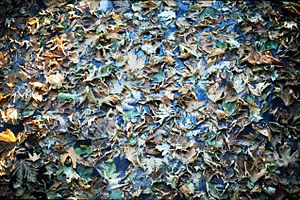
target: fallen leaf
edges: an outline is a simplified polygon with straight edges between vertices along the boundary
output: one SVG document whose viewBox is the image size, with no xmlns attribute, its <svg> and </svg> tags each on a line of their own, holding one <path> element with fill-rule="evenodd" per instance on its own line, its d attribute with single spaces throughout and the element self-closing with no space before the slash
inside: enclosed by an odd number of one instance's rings
<svg viewBox="0 0 300 200">
<path fill-rule="evenodd" d="M 198 148 L 196 147 L 194 142 L 187 142 L 185 149 L 180 147 L 181 145 L 178 146 L 179 150 L 178 148 L 177 152 L 174 152 L 174 157 L 179 160 L 184 164 L 190 164 L 194 162 L 198 157 Z"/>
<path fill-rule="evenodd" d="M 33 99 L 38 102 L 42 102 L 43 100 L 43 95 L 42 95 L 37 91 L 33 91 L 32 96 Z"/>
<path fill-rule="evenodd" d="M 61 88 L 63 83 L 64 83 L 64 78 L 61 74 L 57 73 L 52 75 L 46 76 L 46 79 L 47 83 L 51 84 L 51 88 L 56 89 L 57 89 Z"/>
<path fill-rule="evenodd" d="M 82 159 L 81 158 L 79 155 L 77 155 L 73 147 L 69 148 L 67 151 L 67 153 L 63 154 L 60 159 L 62 165 L 64 165 L 65 162 L 68 157 L 71 159 L 72 163 L 72 167 L 75 169 L 77 165 L 77 161 Z"/>
<path fill-rule="evenodd" d="M 26 24 L 27 24 L 27 26 L 29 30 L 32 34 L 35 34 L 38 30 L 40 28 L 39 19 L 36 17 L 32 17 L 34 18 L 29 18 Z"/>
<path fill-rule="evenodd" d="M 124 152 L 126 156 L 126 157 L 132 164 L 137 165 L 138 163 L 138 152 L 136 148 L 132 146 L 127 146 L 125 147 L 124 148 Z"/>
<path fill-rule="evenodd" d="M 39 155 L 34 152 L 32 156 L 29 152 L 28 154 L 29 156 L 29 160 L 33 162 L 35 162 L 40 159 L 41 154 L 39 154 Z"/>
<path fill-rule="evenodd" d="M 266 176 L 264 175 L 268 172 L 267 171 L 266 169 L 262 169 L 258 172 L 255 171 L 250 173 L 250 179 L 252 183 L 255 183 L 264 176 Z"/>
<path fill-rule="evenodd" d="M 0 141 L 11 143 L 9 142 L 16 142 L 16 138 L 14 134 L 10 129 L 6 129 L 6 131 L 0 133 Z"/>
<path fill-rule="evenodd" d="M 155 147 L 157 149 L 161 152 L 162 152 L 162 156 L 164 156 L 169 152 L 170 146 L 169 144 L 165 143 L 161 144 L 160 144 Z"/>
<path fill-rule="evenodd" d="M 225 88 L 220 86 L 220 84 L 216 82 L 217 83 L 210 84 L 212 85 L 207 86 L 207 95 L 210 100 L 214 102 L 218 101 L 219 100 L 223 99 L 223 96 L 225 92 Z"/>
<path fill-rule="evenodd" d="M 36 89 L 40 90 L 44 92 L 47 92 L 48 90 L 45 85 L 45 84 L 38 82 L 33 82 L 29 84 L 31 85 L 31 86 Z"/>
<path fill-rule="evenodd" d="M 258 129 L 258 132 L 263 135 L 267 137 L 269 142 L 270 140 L 271 142 L 272 136 L 271 131 L 267 128 L 263 128 L 265 129 Z"/>
<path fill-rule="evenodd" d="M 132 73 L 138 70 L 143 68 L 145 65 L 145 57 L 140 58 L 136 58 L 138 57 L 133 53 L 135 52 L 131 52 L 128 54 L 128 58 L 127 65 L 126 65 L 124 70 L 126 71 L 127 70 L 131 72 Z"/>
<path fill-rule="evenodd" d="M 14 108 L 9 108 L 5 111 L 1 111 L 2 119 L 6 122 L 15 124 L 18 118 L 18 110 Z"/>
<path fill-rule="evenodd" d="M 174 11 L 170 10 L 166 10 L 157 15 L 160 17 L 163 17 L 167 19 L 175 19 L 176 17 L 176 13 Z"/>
</svg>

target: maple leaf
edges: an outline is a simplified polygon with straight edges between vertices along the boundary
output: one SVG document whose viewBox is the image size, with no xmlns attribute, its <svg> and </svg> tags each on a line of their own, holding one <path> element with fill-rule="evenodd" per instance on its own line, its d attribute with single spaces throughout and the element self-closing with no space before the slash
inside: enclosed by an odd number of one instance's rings
<svg viewBox="0 0 300 200">
<path fill-rule="evenodd" d="M 299 159 L 300 151 L 298 148 L 295 152 L 291 153 L 291 148 L 288 146 L 284 146 L 280 153 L 278 155 L 277 151 L 274 156 L 275 157 L 272 157 L 278 166 L 282 167 L 283 166 L 287 167 L 289 164 L 293 164 L 297 162 Z"/>
<path fill-rule="evenodd" d="M 77 165 L 77 161 L 82 159 L 81 158 L 79 155 L 77 155 L 73 147 L 70 148 L 67 151 L 67 153 L 63 154 L 60 159 L 62 165 L 64 165 L 65 162 L 68 157 L 70 157 L 70 158 L 72 162 L 72 167 L 75 169 Z"/>
<path fill-rule="evenodd" d="M 28 153 L 29 157 L 28 161 L 29 160 L 33 162 L 35 162 L 40 159 L 41 154 L 39 154 L 39 155 L 34 152 L 32 156 L 30 153 Z"/>
<path fill-rule="evenodd" d="M 125 68 L 125 70 L 130 70 L 128 71 L 134 72 L 138 70 L 143 68 L 145 65 L 145 59 L 146 61 L 145 57 L 137 58 L 137 56 L 133 53 L 135 52 L 130 52 L 128 56 L 128 59 L 127 64 Z"/>
</svg>

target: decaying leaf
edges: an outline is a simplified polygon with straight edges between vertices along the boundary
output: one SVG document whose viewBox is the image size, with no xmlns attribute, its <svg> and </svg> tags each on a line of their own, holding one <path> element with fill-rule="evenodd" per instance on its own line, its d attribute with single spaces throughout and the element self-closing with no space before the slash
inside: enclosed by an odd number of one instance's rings
<svg viewBox="0 0 300 200">
<path fill-rule="evenodd" d="M 273 2 L 187 1 L 169 0 L 157 1 L 75 0 L 40 1 L 2 0 L 0 4 L 0 24 L 4 26 L 0 33 L 0 197 L 11 199 L 20 198 L 31 199 L 45 197 L 52 199 L 62 198 L 89 199 L 97 198 L 110 199 L 134 198 L 153 199 L 261 199 L 284 198 L 299 199 L 299 138 L 300 125 L 299 78 L 299 22 L 300 4 L 295 2 Z"/>
</svg>

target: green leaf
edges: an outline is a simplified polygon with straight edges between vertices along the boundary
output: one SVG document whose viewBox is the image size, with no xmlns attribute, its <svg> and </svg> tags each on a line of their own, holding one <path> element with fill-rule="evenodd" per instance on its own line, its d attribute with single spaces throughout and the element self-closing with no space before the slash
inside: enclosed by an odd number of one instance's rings
<svg viewBox="0 0 300 200">
<path fill-rule="evenodd" d="M 270 195 L 274 195 L 276 192 L 276 188 L 269 186 L 271 187 L 263 187 L 263 191 L 268 194 Z"/>
<path fill-rule="evenodd" d="M 135 118 L 140 116 L 140 112 L 139 114 L 138 112 L 134 110 L 130 110 L 126 112 L 125 115 L 125 119 L 128 121 L 133 121 Z"/>
<path fill-rule="evenodd" d="M 99 75 L 101 77 L 107 77 L 111 75 L 114 70 L 114 66 L 111 64 L 109 65 L 107 65 L 100 68 Z"/>
<path fill-rule="evenodd" d="M 216 19 L 217 17 L 217 13 L 218 15 L 219 11 L 213 8 L 209 7 L 205 8 L 201 11 L 199 18 L 201 19 L 205 17 L 210 16 L 210 17 Z"/>
<path fill-rule="evenodd" d="M 131 145 L 135 145 L 137 142 L 135 137 L 130 137 L 128 140 L 128 144 Z"/>
<path fill-rule="evenodd" d="M 104 176 L 108 178 L 109 179 L 114 179 L 118 177 L 120 173 L 117 172 L 116 166 L 112 159 L 111 159 L 106 162 L 109 163 L 105 166 L 103 172 Z"/>
<path fill-rule="evenodd" d="M 154 83 L 159 83 L 163 81 L 164 79 L 165 81 L 166 75 L 164 71 L 159 71 L 159 72 L 153 75 L 152 78 L 152 79 Z"/>
<path fill-rule="evenodd" d="M 266 38 L 260 37 L 255 43 L 255 44 L 260 52 L 268 51 L 269 50 L 276 49 L 278 46 L 278 42 L 277 42 L 273 40 L 269 40 Z"/>
<path fill-rule="evenodd" d="M 109 199 L 114 200 L 122 199 L 122 192 L 119 190 L 113 190 L 110 195 L 109 198 Z"/>
<path fill-rule="evenodd" d="M 273 172 L 275 172 L 277 170 L 277 166 L 273 164 L 267 164 L 267 167 L 268 171 Z"/>
<path fill-rule="evenodd" d="M 48 192 L 47 193 L 47 199 L 58 199 L 62 197 L 61 195 L 54 191 L 50 191 Z"/>
<path fill-rule="evenodd" d="M 64 174 L 66 175 L 67 179 L 66 179 L 69 184 L 74 178 L 75 180 L 80 178 L 80 177 L 75 170 L 71 167 L 64 166 L 63 169 Z"/>
<path fill-rule="evenodd" d="M 227 49 L 228 45 L 227 47 L 227 43 L 221 41 L 217 41 L 216 43 L 216 47 L 220 48 L 221 49 Z"/>
<path fill-rule="evenodd" d="M 227 103 L 223 102 L 222 101 L 222 106 L 225 111 L 226 112 L 230 115 L 232 115 L 234 113 L 237 106 L 236 103 L 230 102 Z"/>
<path fill-rule="evenodd" d="M 69 93 L 64 93 L 62 92 L 58 94 L 57 99 L 60 100 L 71 100 L 69 99 L 73 100 L 77 99 L 81 96 L 80 95 L 73 93 L 75 94 Z"/>
<path fill-rule="evenodd" d="M 79 155 L 85 158 L 89 157 L 88 156 L 92 154 L 92 150 L 91 146 L 85 145 L 80 145 L 79 147 L 75 148 L 75 152 Z"/>
<path fill-rule="evenodd" d="M 34 114 L 35 110 L 24 110 L 22 113 L 23 118 L 24 117 L 28 117 Z"/>
<path fill-rule="evenodd" d="M 81 177 L 85 179 L 87 179 L 91 178 L 93 172 L 93 168 L 91 167 L 87 167 L 83 165 L 78 165 L 77 170 L 77 171 L 80 176 Z"/>
<path fill-rule="evenodd" d="M 268 200 L 269 199 L 267 195 L 263 193 L 261 193 L 257 198 L 257 200 Z"/>
</svg>

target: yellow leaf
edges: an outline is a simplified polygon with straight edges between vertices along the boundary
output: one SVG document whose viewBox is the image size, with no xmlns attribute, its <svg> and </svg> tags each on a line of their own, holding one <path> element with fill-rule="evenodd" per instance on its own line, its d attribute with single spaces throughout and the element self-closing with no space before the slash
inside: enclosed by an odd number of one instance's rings
<svg viewBox="0 0 300 200">
<path fill-rule="evenodd" d="M 7 142 L 16 142 L 16 138 L 13 132 L 9 129 L 8 129 L 5 131 L 0 133 L 0 141 Z"/>
<path fill-rule="evenodd" d="M 5 100 L 12 96 L 12 94 L 9 94 L 5 95 L 1 93 L 0 94 L 0 101 Z"/>
<path fill-rule="evenodd" d="M 40 102 L 43 101 L 43 96 L 41 94 L 40 95 L 38 91 L 34 91 L 32 94 L 32 98 L 36 101 Z"/>
<path fill-rule="evenodd" d="M 58 73 L 56 74 L 50 75 L 46 77 L 47 82 L 50 83 L 52 88 L 57 89 L 61 88 L 64 81 L 64 77 L 60 74 Z"/>
<path fill-rule="evenodd" d="M 29 84 L 31 85 L 31 86 L 42 91 L 47 92 L 48 91 L 46 87 L 43 83 L 39 82 L 33 82 Z"/>
<path fill-rule="evenodd" d="M 1 111 L 1 113 L 2 117 L 5 122 L 15 123 L 18 117 L 18 114 L 17 109 L 13 108 L 9 108 L 5 111 Z"/>
<path fill-rule="evenodd" d="M 35 17 L 31 18 L 26 22 L 28 23 L 26 23 L 29 30 L 32 34 L 35 34 L 39 28 L 40 27 L 39 23 L 39 19 Z"/>
</svg>

